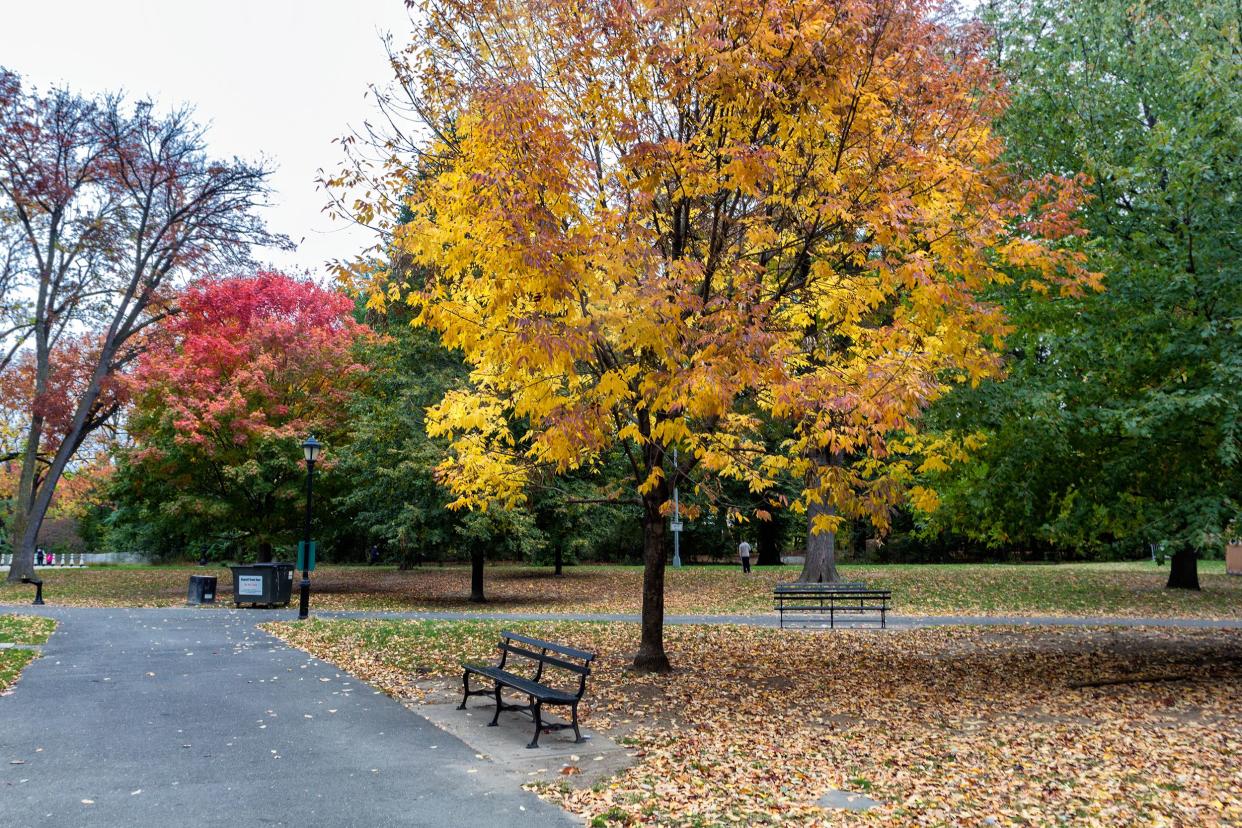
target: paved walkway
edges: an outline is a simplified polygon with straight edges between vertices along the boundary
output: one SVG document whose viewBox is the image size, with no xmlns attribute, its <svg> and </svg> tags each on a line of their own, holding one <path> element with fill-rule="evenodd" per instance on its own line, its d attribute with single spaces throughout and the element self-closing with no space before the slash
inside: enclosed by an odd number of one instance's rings
<svg viewBox="0 0 1242 828">
<path fill-rule="evenodd" d="M 567 826 L 575 823 L 557 809 L 519 788 L 520 782 L 455 739 L 367 685 L 254 628 L 257 623 L 291 617 L 289 613 L 220 610 L 23 608 L 56 618 L 60 626 L 10 694 L 0 698 L 0 823 L 13 826 L 255 825 L 340 826 Z"/>
<path fill-rule="evenodd" d="M 911 628 L 949 626 L 1057 626 L 1082 627 L 1087 626 L 1158 627 L 1214 629 L 1242 629 L 1242 619 L 1142 618 L 1101 616 L 1085 617 L 1050 616 L 896 616 L 890 614 L 887 618 L 888 628 Z M 444 612 L 438 611 L 416 612 L 340 611 L 314 613 L 321 618 L 373 618 L 452 621 L 469 620 L 626 622 L 638 623 L 641 616 L 634 614 L 577 613 Z M 704 614 L 700 615 L 671 615 L 664 617 L 667 624 L 722 624 L 767 627 L 777 627 L 780 619 L 774 614 L 755 615 Z M 834 621 L 838 628 L 856 627 L 870 629 L 877 629 L 875 620 L 855 621 L 847 615 Z"/>
</svg>

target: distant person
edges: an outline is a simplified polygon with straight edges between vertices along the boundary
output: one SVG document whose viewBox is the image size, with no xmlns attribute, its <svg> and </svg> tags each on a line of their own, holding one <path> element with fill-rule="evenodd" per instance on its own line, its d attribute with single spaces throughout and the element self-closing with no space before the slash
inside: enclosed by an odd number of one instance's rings
<svg viewBox="0 0 1242 828">
<path fill-rule="evenodd" d="M 750 573 L 750 567 L 751 547 L 749 543 L 744 540 L 739 545 L 738 550 L 741 562 L 743 573 L 746 574 Z"/>
<path fill-rule="evenodd" d="M 44 553 L 42 548 L 36 548 L 36 557 L 35 564 L 39 566 L 44 565 Z"/>
<path fill-rule="evenodd" d="M 380 553 L 377 545 L 373 544 L 370 548 L 368 554 L 368 561 L 369 565 L 374 565 L 380 562 Z"/>
</svg>

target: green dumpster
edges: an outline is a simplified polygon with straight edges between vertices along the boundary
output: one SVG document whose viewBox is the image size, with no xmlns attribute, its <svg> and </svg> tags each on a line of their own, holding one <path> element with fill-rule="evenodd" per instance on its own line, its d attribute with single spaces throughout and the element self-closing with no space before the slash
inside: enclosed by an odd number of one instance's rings
<svg viewBox="0 0 1242 828">
<path fill-rule="evenodd" d="M 231 566 L 233 577 L 233 599 L 235 606 L 239 607 L 243 604 L 249 604 L 254 607 L 262 606 L 273 607 L 277 605 L 288 606 L 291 599 L 294 564 L 285 562 L 273 562 Z"/>
</svg>

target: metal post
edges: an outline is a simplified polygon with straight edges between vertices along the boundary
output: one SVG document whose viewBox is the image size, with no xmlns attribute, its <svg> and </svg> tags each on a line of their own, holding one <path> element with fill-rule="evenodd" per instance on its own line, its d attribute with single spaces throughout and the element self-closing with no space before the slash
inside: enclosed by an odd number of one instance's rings
<svg viewBox="0 0 1242 828">
<path fill-rule="evenodd" d="M 43 583 L 42 579 L 25 577 L 21 580 L 25 583 L 35 584 L 36 588 L 36 594 L 32 604 L 35 605 L 44 605 L 44 602 L 42 593 Z"/>
<path fill-rule="evenodd" d="M 299 619 L 308 619 L 310 590 L 309 569 L 311 550 L 311 531 L 314 460 L 307 460 L 307 487 L 305 521 L 305 546 L 303 552 L 303 564 L 302 577 L 300 585 Z"/>
<path fill-rule="evenodd" d="M 674 537 L 674 549 L 673 564 L 675 568 L 680 568 L 682 564 L 680 556 L 679 542 L 681 527 L 679 515 L 679 493 L 677 484 L 679 475 L 678 468 L 678 459 L 677 448 L 674 448 L 674 520 L 672 529 Z"/>
</svg>

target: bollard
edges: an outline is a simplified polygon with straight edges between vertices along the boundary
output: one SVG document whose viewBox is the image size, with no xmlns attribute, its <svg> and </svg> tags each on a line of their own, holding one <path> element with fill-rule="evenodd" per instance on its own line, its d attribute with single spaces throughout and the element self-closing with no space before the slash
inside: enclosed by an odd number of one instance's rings
<svg viewBox="0 0 1242 828">
<path fill-rule="evenodd" d="M 31 603 L 34 605 L 44 605 L 44 602 L 42 594 L 43 583 L 42 579 L 24 577 L 22 580 L 23 583 L 30 583 L 36 585 L 36 593 L 34 601 Z"/>
</svg>

